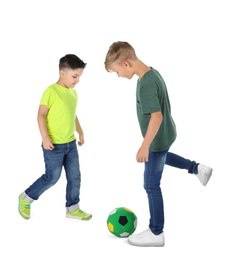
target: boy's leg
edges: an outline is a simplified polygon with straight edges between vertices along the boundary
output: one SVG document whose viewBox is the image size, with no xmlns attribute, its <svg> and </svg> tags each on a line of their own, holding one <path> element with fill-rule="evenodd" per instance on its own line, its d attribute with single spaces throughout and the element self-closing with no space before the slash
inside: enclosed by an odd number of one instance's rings
<svg viewBox="0 0 229 260">
<path fill-rule="evenodd" d="M 148 162 L 145 163 L 144 180 L 144 187 L 146 191 L 148 198 L 150 214 L 150 222 L 149 226 L 152 232 L 156 235 L 157 235 L 163 232 L 164 224 L 164 212 L 163 199 L 160 184 L 161 179 L 166 159 L 167 149 L 166 151 L 160 152 L 150 152 Z"/>
<path fill-rule="evenodd" d="M 81 175 L 80 169 L 78 152 L 76 144 L 76 140 L 72 142 L 68 143 L 68 150 L 65 156 L 63 165 L 64 165 L 66 176 L 67 181 L 66 194 L 66 217 L 74 218 L 84 220 L 89 220 L 92 216 L 92 215 L 83 211 L 79 208 L 80 197 Z"/>
<path fill-rule="evenodd" d="M 27 219 L 29 219 L 30 215 L 30 204 L 31 204 L 33 200 L 37 200 L 41 194 L 51 187 L 52 186 L 58 181 L 61 174 L 63 159 L 66 148 L 64 148 L 64 145 L 55 145 L 55 149 L 53 150 L 46 150 L 43 148 L 44 159 L 45 163 L 45 174 L 44 174 L 40 177 L 28 188 L 22 193 L 19 196 L 19 212 L 21 216 Z"/>
<path fill-rule="evenodd" d="M 187 172 L 192 174 L 192 173 L 196 174 L 198 170 L 197 169 L 198 165 L 199 164 L 194 161 L 192 161 L 188 159 L 186 159 L 176 154 L 169 152 L 168 151 L 165 164 L 170 166 L 182 169 L 185 169 L 189 171 Z"/>
<path fill-rule="evenodd" d="M 160 185 L 161 178 L 165 163 L 168 150 L 161 152 L 150 152 L 149 155 L 148 162 L 145 163 L 144 180 L 144 187 L 146 191 L 148 198 L 149 207 L 150 213 L 150 218 L 149 229 L 140 233 L 136 235 L 131 235 L 128 239 L 129 243 L 134 245 L 141 246 L 164 246 L 164 237 L 163 233 L 164 223 L 164 212 L 163 199 L 161 190 Z"/>
<path fill-rule="evenodd" d="M 177 168 L 184 169 L 188 170 L 188 173 L 193 174 L 197 177 L 201 183 L 201 184 L 205 186 L 208 182 L 212 174 L 213 169 L 209 167 L 199 163 L 197 163 L 188 159 L 186 159 L 180 156 L 170 152 L 167 153 L 166 164 Z"/>
<path fill-rule="evenodd" d="M 45 173 L 34 182 L 30 187 L 25 190 L 25 193 L 30 197 L 35 200 L 37 200 L 41 194 L 51 187 L 55 184 L 56 184 L 59 179 L 61 175 L 63 161 L 64 155 L 66 151 L 66 144 L 60 144 L 56 145 L 55 143 L 55 148 L 52 150 L 47 150 L 43 148 L 43 152 L 45 165 Z"/>
</svg>

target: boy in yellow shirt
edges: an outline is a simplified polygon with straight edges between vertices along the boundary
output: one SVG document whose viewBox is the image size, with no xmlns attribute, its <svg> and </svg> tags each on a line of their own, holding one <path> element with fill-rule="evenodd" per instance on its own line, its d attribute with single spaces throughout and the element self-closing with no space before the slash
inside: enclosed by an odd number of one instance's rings
<svg viewBox="0 0 229 260">
<path fill-rule="evenodd" d="M 86 64 L 80 58 L 73 54 L 67 54 L 59 60 L 59 77 L 58 81 L 47 88 L 43 93 L 38 111 L 38 124 L 42 139 L 42 146 L 45 164 L 45 173 L 41 176 L 30 186 L 23 192 L 19 196 L 19 212 L 22 217 L 26 219 L 30 219 L 30 205 L 33 201 L 38 199 L 42 193 L 57 183 L 61 175 L 62 169 L 64 167 L 67 181 L 66 194 L 66 217 L 74 218 L 84 220 L 88 220 L 93 216 L 83 211 L 79 208 L 80 194 L 81 174 L 79 164 L 79 159 L 75 135 L 76 130 L 79 136 L 78 143 L 79 147 L 84 144 L 84 134 L 77 116 L 76 115 L 76 110 L 78 98 L 77 93 L 74 89 L 83 73 Z"/>
</svg>

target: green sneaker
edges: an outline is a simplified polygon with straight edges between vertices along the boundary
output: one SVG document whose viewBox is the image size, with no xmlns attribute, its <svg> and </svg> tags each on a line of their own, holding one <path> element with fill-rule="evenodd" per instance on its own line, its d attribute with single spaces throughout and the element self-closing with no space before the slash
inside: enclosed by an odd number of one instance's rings
<svg viewBox="0 0 229 260">
<path fill-rule="evenodd" d="M 21 216 L 25 219 L 29 219 L 30 217 L 30 203 L 29 203 L 23 199 L 22 195 L 20 195 L 19 198 L 19 205 L 18 210 Z"/>
<path fill-rule="evenodd" d="M 70 218 L 74 218 L 82 220 L 87 220 L 91 219 L 92 215 L 83 211 L 78 208 L 78 209 L 72 212 L 66 212 L 66 217 Z"/>
</svg>

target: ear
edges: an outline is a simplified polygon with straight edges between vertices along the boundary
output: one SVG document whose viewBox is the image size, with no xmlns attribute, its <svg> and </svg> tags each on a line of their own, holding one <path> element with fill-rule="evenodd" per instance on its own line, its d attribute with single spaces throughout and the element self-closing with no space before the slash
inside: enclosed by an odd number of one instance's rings
<svg viewBox="0 0 229 260">
<path fill-rule="evenodd" d="M 124 66 L 129 67 L 131 67 L 131 65 L 129 61 L 125 61 L 123 62 Z"/>
<path fill-rule="evenodd" d="M 62 68 L 60 71 L 60 76 L 63 78 L 65 74 L 65 72 Z"/>
</svg>

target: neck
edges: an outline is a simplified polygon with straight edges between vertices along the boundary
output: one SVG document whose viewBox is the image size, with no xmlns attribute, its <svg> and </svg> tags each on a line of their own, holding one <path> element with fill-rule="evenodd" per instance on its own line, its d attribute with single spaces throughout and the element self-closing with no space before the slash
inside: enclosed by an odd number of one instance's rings
<svg viewBox="0 0 229 260">
<path fill-rule="evenodd" d="M 63 81 L 60 79 L 55 83 L 65 88 L 67 88 Z"/>
<path fill-rule="evenodd" d="M 142 61 L 138 60 L 136 63 L 135 69 L 135 73 L 139 78 L 140 80 L 144 75 L 144 74 L 148 72 L 149 70 L 150 72 L 150 67 L 143 63 Z"/>
</svg>

